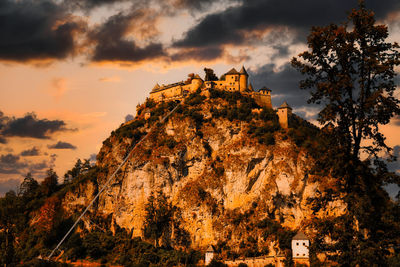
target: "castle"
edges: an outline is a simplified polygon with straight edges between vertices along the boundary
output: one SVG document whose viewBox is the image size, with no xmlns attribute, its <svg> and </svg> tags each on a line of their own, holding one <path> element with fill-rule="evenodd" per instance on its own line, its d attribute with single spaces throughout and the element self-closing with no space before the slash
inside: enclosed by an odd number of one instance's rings
<svg viewBox="0 0 400 267">
<path fill-rule="evenodd" d="M 233 68 L 218 79 L 217 78 L 211 69 L 205 69 L 206 73 L 205 81 L 198 74 L 189 74 L 187 80 L 167 85 L 161 85 L 156 84 L 150 94 L 151 99 L 157 102 L 168 100 L 181 99 L 187 95 L 196 91 L 199 89 L 202 90 L 216 89 L 229 91 L 231 92 L 238 91 L 253 97 L 257 104 L 263 107 L 272 108 L 271 99 L 271 90 L 264 87 L 254 92 L 252 85 L 248 81 L 249 76 L 243 65 L 239 73 L 235 68 Z"/>
<path fill-rule="evenodd" d="M 167 85 L 162 85 L 156 84 L 150 93 L 150 99 L 156 102 L 175 100 L 181 100 L 189 94 L 200 90 L 206 92 L 211 89 L 226 90 L 224 91 L 234 92 L 236 91 L 249 96 L 253 98 L 258 105 L 262 107 L 272 108 L 271 97 L 271 90 L 265 87 L 258 90 L 254 90 L 252 85 L 249 81 L 249 76 L 244 66 L 243 65 L 239 72 L 234 68 L 224 74 L 218 79 L 213 70 L 205 68 L 206 75 L 204 80 L 197 74 L 189 74 L 187 80 Z M 288 128 L 288 118 L 291 114 L 292 109 L 286 102 L 278 108 L 279 122 L 283 128 Z"/>
</svg>

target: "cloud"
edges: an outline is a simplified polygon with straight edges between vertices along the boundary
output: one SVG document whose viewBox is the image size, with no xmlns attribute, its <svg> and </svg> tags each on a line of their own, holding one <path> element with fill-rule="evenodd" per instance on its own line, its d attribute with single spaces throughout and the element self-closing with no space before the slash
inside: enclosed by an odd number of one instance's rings
<svg viewBox="0 0 400 267">
<path fill-rule="evenodd" d="M 307 90 L 301 90 L 299 87 L 299 83 L 304 77 L 288 63 L 277 69 L 275 64 L 266 64 L 255 71 L 249 70 L 250 81 L 256 90 L 264 86 L 269 87 L 272 91 L 272 101 L 274 106 L 280 106 L 285 100 L 292 108 L 315 107 L 306 103 L 310 95 Z"/>
<path fill-rule="evenodd" d="M 388 162 L 387 165 L 389 170 L 392 171 L 397 172 L 395 171 L 400 172 L 400 145 L 398 145 L 394 147 L 393 148 L 392 154 L 398 159 L 396 161 L 392 162 Z"/>
<path fill-rule="evenodd" d="M 294 39 L 298 42 L 305 42 L 307 34 L 310 30 L 311 26 L 317 26 L 326 25 L 330 23 L 339 23 L 344 21 L 348 12 L 357 6 L 357 1 L 339 0 L 322 1 L 318 0 L 297 1 L 287 0 L 250 0 L 242 1 L 241 5 L 235 6 L 219 12 L 210 14 L 206 16 L 196 25 L 186 32 L 183 38 L 175 42 L 174 47 L 196 47 L 213 46 L 225 44 L 239 45 L 254 42 L 254 38 L 247 38 L 253 32 L 265 31 L 266 29 L 280 27 L 288 27 L 294 31 Z M 382 18 L 394 10 L 400 8 L 400 3 L 396 0 L 389 0 L 383 5 L 371 0 L 365 2 L 367 7 L 375 11 L 378 18 Z"/>
<path fill-rule="evenodd" d="M 121 81 L 121 78 L 118 76 L 114 76 L 110 77 L 105 77 L 99 78 L 99 81 L 104 82 L 110 82 L 117 83 Z"/>
<path fill-rule="evenodd" d="M 4 0 L 0 2 L 1 17 L 0 22 L 0 60 L 23 62 L 34 60 L 63 59 L 75 53 L 77 47 L 76 38 L 76 34 L 82 31 L 84 26 L 83 22 L 78 20 L 70 14 L 61 6 L 52 1 L 46 0 L 24 0 L 18 1 Z"/>
<path fill-rule="evenodd" d="M 16 174 L 20 173 L 20 169 L 26 168 L 28 166 L 27 163 L 23 162 L 20 161 L 20 156 L 11 154 L 10 153 L 5 155 L 0 155 L 0 173 L 5 174 Z"/>
<path fill-rule="evenodd" d="M 400 126 L 400 116 L 396 116 L 390 121 L 396 126 Z"/>
<path fill-rule="evenodd" d="M 34 112 L 28 113 L 23 117 L 19 118 L 3 116 L 5 115 L 0 111 L 0 138 L 4 139 L 6 137 L 28 137 L 42 139 L 48 139 L 53 133 L 60 132 L 69 131 L 72 129 L 67 129 L 65 122 L 61 120 L 57 120 L 39 119 Z"/>
<path fill-rule="evenodd" d="M 182 48 L 175 53 L 169 56 L 172 61 L 182 61 L 191 59 L 195 60 L 204 61 L 211 60 L 222 57 L 224 54 L 224 49 L 221 47 L 214 46 L 216 47 L 208 47 L 190 48 L 184 49 L 186 48 Z"/>
<path fill-rule="evenodd" d="M 67 81 L 65 78 L 59 77 L 58 78 L 54 78 L 51 80 L 50 93 L 56 100 L 58 100 L 64 95 L 67 90 L 67 85 L 66 87 Z"/>
<path fill-rule="evenodd" d="M 40 152 L 38 148 L 36 147 L 32 147 L 31 149 L 25 150 L 20 153 L 21 156 L 36 156 L 40 155 Z"/>
<path fill-rule="evenodd" d="M 48 145 L 48 148 L 53 149 L 71 149 L 75 150 L 77 147 L 71 144 L 66 142 L 58 141 L 57 143 L 52 145 Z"/>
<path fill-rule="evenodd" d="M 95 44 L 93 54 L 91 59 L 96 62 L 107 61 L 116 61 L 132 63 L 152 59 L 159 58 L 165 55 L 162 44 L 161 43 L 152 41 L 152 40 L 158 33 L 155 27 L 156 16 L 149 10 L 139 9 L 126 12 L 121 12 L 108 18 L 108 19 L 104 24 L 100 25 L 91 31 L 88 36 L 91 42 Z M 130 36 L 132 32 L 136 33 L 135 38 L 144 40 L 144 44 L 141 46 L 138 45 L 136 40 Z"/>
<path fill-rule="evenodd" d="M 131 114 L 127 114 L 125 117 L 125 122 L 127 122 L 133 120 L 134 120 L 134 116 Z"/>
<path fill-rule="evenodd" d="M 11 190 L 14 190 L 16 193 L 20 185 L 21 181 L 17 179 L 7 179 L 9 180 L 1 181 L 0 182 L 0 196 L 2 196 L 7 192 Z"/>
<path fill-rule="evenodd" d="M 94 154 L 91 154 L 89 159 L 91 163 L 95 163 L 97 159 L 97 155 L 93 153 Z"/>
</svg>

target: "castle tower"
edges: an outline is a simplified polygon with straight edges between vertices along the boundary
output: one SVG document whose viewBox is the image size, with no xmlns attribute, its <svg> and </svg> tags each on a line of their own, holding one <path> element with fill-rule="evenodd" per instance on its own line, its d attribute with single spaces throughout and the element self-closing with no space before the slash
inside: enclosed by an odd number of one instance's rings
<svg viewBox="0 0 400 267">
<path fill-rule="evenodd" d="M 248 77 L 249 75 L 243 65 L 239 73 L 240 74 L 239 81 L 239 90 L 242 92 L 247 90 L 248 88 Z"/>
<path fill-rule="evenodd" d="M 278 114 L 280 126 L 285 129 L 287 129 L 289 125 L 289 117 L 292 113 L 292 108 L 288 105 L 286 101 L 278 108 Z"/>
<path fill-rule="evenodd" d="M 201 78 L 197 73 L 196 75 L 194 75 L 191 82 L 191 86 L 189 87 L 191 87 L 190 91 L 193 92 L 195 92 L 197 89 L 202 88 L 203 84 L 203 80 Z"/>
<path fill-rule="evenodd" d="M 294 259 L 301 258 L 309 258 L 309 247 L 310 243 L 309 239 L 304 233 L 300 231 L 292 238 L 292 245 L 291 243 L 292 250 L 292 254 Z"/>
</svg>

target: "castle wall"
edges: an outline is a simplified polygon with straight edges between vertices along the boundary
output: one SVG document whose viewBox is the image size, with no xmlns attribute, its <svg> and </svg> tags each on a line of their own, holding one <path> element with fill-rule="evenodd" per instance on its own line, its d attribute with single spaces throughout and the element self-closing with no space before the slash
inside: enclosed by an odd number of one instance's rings
<svg viewBox="0 0 400 267">
<path fill-rule="evenodd" d="M 258 92 L 254 92 L 253 91 L 252 96 L 257 104 L 263 107 L 272 108 L 271 97 L 271 95 L 269 94 L 265 94 Z"/>
<path fill-rule="evenodd" d="M 150 99 L 154 100 L 155 101 L 160 101 L 165 98 L 171 98 L 184 95 L 183 94 L 183 87 L 185 86 L 178 85 L 180 86 L 176 86 L 162 90 L 150 93 Z"/>
</svg>

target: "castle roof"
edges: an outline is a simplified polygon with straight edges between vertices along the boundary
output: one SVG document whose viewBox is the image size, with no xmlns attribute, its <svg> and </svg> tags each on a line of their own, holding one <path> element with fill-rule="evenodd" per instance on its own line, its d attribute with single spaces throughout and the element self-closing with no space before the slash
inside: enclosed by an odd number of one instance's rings
<svg viewBox="0 0 400 267">
<path fill-rule="evenodd" d="M 224 74 L 226 75 L 230 75 L 241 74 L 234 68 L 231 69 L 231 70 Z"/>
<path fill-rule="evenodd" d="M 175 83 L 171 84 L 159 86 L 157 83 L 156 85 L 150 93 L 152 93 L 160 91 L 171 88 L 172 87 L 179 86 L 183 86 L 186 84 L 183 81 Z"/>
<path fill-rule="evenodd" d="M 285 108 L 292 109 L 288 104 L 286 101 L 278 108 L 280 109 L 281 108 Z"/>
<path fill-rule="evenodd" d="M 210 245 L 206 251 L 207 252 L 215 252 L 215 251 L 212 245 Z"/>
<path fill-rule="evenodd" d="M 248 89 L 252 91 L 254 90 L 253 87 L 251 83 L 249 83 Z"/>
<path fill-rule="evenodd" d="M 240 71 L 240 74 L 245 75 L 249 76 L 248 75 L 248 74 L 245 68 L 244 67 L 243 65 Z"/>
<path fill-rule="evenodd" d="M 152 90 L 154 91 L 160 88 L 160 86 L 157 82 L 156 84 L 153 88 Z"/>
<path fill-rule="evenodd" d="M 300 231 L 291 239 L 294 240 L 309 240 L 309 238 L 301 231 Z"/>
<path fill-rule="evenodd" d="M 268 88 L 264 86 L 264 88 L 263 86 L 260 90 L 259 88 L 259 91 L 270 91 L 272 90 Z"/>
</svg>

